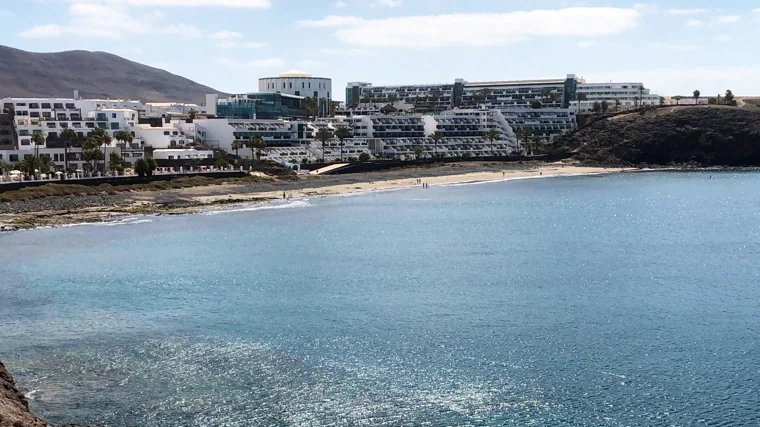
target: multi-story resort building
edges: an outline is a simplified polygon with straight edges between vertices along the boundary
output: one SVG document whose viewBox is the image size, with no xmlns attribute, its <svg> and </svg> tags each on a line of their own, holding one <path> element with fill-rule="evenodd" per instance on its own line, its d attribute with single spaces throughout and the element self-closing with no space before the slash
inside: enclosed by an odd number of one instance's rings
<svg viewBox="0 0 760 427">
<path fill-rule="evenodd" d="M 646 89 L 642 83 L 579 83 L 577 89 L 577 94 L 575 98 L 571 103 L 571 107 L 579 114 L 590 114 L 595 113 L 594 106 L 599 105 L 606 101 L 609 112 L 610 111 L 629 109 L 640 107 L 656 106 L 661 104 L 661 97 L 655 94 L 651 94 L 649 89 Z"/>
<path fill-rule="evenodd" d="M 206 101 L 214 103 L 206 106 L 208 112 L 217 116 L 230 119 L 271 119 L 299 117 L 307 117 L 308 113 L 302 105 L 306 97 L 281 93 L 260 93 L 235 94 L 226 98 L 213 98 Z"/>
<path fill-rule="evenodd" d="M 279 93 L 296 97 L 315 98 L 319 101 L 319 108 L 318 115 L 322 116 L 326 116 L 330 114 L 330 104 L 332 100 L 332 82 L 330 78 L 314 77 L 311 74 L 295 70 L 280 74 L 276 77 L 268 77 L 259 79 L 258 84 L 260 93 Z"/>
</svg>

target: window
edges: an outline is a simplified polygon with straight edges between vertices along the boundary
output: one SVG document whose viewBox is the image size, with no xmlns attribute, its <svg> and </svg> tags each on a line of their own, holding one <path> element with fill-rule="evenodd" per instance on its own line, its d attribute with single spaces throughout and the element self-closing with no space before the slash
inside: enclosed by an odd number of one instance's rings
<svg viewBox="0 0 760 427">
<path fill-rule="evenodd" d="M 286 86 L 286 84 L 284 81 L 282 85 L 283 85 L 282 88 L 283 86 L 283 90 Z"/>
<path fill-rule="evenodd" d="M 312 92 L 314 93 L 314 97 L 317 98 L 318 96 L 318 92 L 316 91 Z"/>
<path fill-rule="evenodd" d="M 47 122 L 47 127 L 50 128 L 54 128 L 56 127 L 56 123 L 54 122 Z"/>
<path fill-rule="evenodd" d="M 172 131 L 172 135 L 176 135 L 174 136 L 178 135 L 178 131 Z"/>
<path fill-rule="evenodd" d="M 13 108 L 13 104 L 11 103 L 4 103 L 3 106 L 4 109 L 9 109 Z"/>
<path fill-rule="evenodd" d="M 61 103 L 55 103 L 53 104 L 55 109 L 63 109 L 63 104 Z"/>
<path fill-rule="evenodd" d="M 54 139 L 58 137 L 58 136 L 57 132 L 49 132 L 47 138 L 52 138 Z"/>
<path fill-rule="evenodd" d="M 29 130 L 23 129 L 21 130 L 19 130 L 19 136 L 29 136 Z"/>
<path fill-rule="evenodd" d="M 30 108 L 38 109 L 39 108 L 39 104 L 37 103 L 30 103 L 29 105 L 29 109 Z"/>
<path fill-rule="evenodd" d="M 67 103 L 66 106 L 67 109 L 75 109 L 75 104 L 71 103 Z"/>
<path fill-rule="evenodd" d="M 60 126 L 63 129 L 67 129 L 68 127 L 68 123 L 64 122 L 62 122 L 61 121 Z"/>
<path fill-rule="evenodd" d="M 51 104 L 49 103 L 42 103 L 41 106 L 41 108 L 45 109 L 49 109 L 51 108 Z"/>
<path fill-rule="evenodd" d="M 110 122 L 110 129 L 113 130 L 118 130 L 120 128 L 120 124 L 116 122 L 112 122 L 111 124 Z"/>
<path fill-rule="evenodd" d="M 306 88 L 305 87 L 305 82 L 302 82 L 302 89 Z"/>
<path fill-rule="evenodd" d="M 27 104 L 25 103 L 16 103 L 16 107 L 26 107 Z"/>
<path fill-rule="evenodd" d="M 311 89 L 311 82 L 308 83 L 308 88 Z"/>
<path fill-rule="evenodd" d="M 174 158 L 174 156 L 173 155 L 169 155 L 168 158 L 169 160 L 173 160 Z"/>
<path fill-rule="evenodd" d="M 43 112 L 42 115 L 42 117 L 47 119 L 51 118 L 51 113 L 49 112 Z"/>
<path fill-rule="evenodd" d="M 31 154 L 24 154 L 24 160 L 27 160 L 32 158 L 34 156 Z"/>
<path fill-rule="evenodd" d="M 73 122 L 75 123 L 72 123 L 72 127 L 75 128 L 81 128 L 81 123 L 77 122 Z"/>
<path fill-rule="evenodd" d="M 84 133 L 82 132 L 77 132 L 77 135 L 79 139 L 84 139 Z"/>
<path fill-rule="evenodd" d="M 298 96 L 300 96 L 300 91 L 295 91 L 295 95 Z"/>
<path fill-rule="evenodd" d="M 9 161 L 12 162 L 18 162 L 19 158 L 18 159 L 18 154 L 10 154 L 9 157 Z"/>
<path fill-rule="evenodd" d="M 168 131 L 164 131 L 163 134 L 166 135 L 170 135 L 170 132 Z"/>
<path fill-rule="evenodd" d="M 117 117 L 116 113 L 112 113 L 112 118 L 116 118 Z"/>
<path fill-rule="evenodd" d="M 38 118 L 40 117 L 40 113 L 38 112 L 30 112 L 30 117 Z"/>
<path fill-rule="evenodd" d="M 87 128 L 93 129 L 95 126 L 95 124 L 91 122 L 89 122 L 85 124 Z"/>
<path fill-rule="evenodd" d="M 327 92 L 327 97 L 329 100 L 330 96 L 330 92 Z"/>
<path fill-rule="evenodd" d="M 289 88 L 292 89 L 292 82 L 289 83 Z"/>
</svg>

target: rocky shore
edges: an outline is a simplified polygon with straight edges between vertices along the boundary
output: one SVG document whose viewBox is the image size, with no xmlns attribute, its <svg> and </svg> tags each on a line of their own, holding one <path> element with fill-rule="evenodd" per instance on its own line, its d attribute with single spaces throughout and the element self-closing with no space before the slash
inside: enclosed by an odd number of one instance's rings
<svg viewBox="0 0 760 427">
<path fill-rule="evenodd" d="M 336 187 L 341 187 L 339 192 L 346 192 L 347 188 L 357 191 L 361 188 L 371 190 L 367 184 L 391 181 L 425 179 L 477 173 L 523 173 L 527 171 L 537 171 L 545 163 L 537 162 L 503 163 L 498 162 L 464 162 L 449 164 L 432 165 L 421 167 L 406 167 L 393 170 L 342 175 L 302 176 L 298 179 L 278 179 L 275 175 L 257 182 L 241 183 L 221 183 L 217 185 L 158 191 L 130 191 L 111 194 L 105 193 L 92 195 L 57 196 L 9 202 L 0 202 L 0 231 L 11 231 L 42 226 L 56 226 L 78 223 L 106 221 L 132 215 L 159 214 L 182 214 L 193 213 L 209 206 L 242 202 L 263 201 L 280 198 L 283 192 L 293 196 L 297 194 L 304 196 L 334 194 Z"/>
<path fill-rule="evenodd" d="M 28 402 L 24 395 L 19 391 L 12 376 L 7 370 L 0 360 L 0 427 L 42 427 L 46 426 L 57 427 L 104 427 L 106 426 L 83 425 L 68 424 L 62 425 L 52 426 L 29 410 Z"/>
</svg>

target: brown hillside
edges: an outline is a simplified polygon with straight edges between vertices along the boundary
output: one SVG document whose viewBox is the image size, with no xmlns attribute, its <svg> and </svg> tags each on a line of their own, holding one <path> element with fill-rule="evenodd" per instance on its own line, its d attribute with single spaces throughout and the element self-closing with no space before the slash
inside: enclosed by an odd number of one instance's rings
<svg viewBox="0 0 760 427">
<path fill-rule="evenodd" d="M 55 53 L 32 53 L 0 45 L 0 97 L 71 97 L 74 89 L 78 89 L 82 98 L 122 98 L 139 99 L 145 102 L 166 102 L 171 101 L 197 103 L 203 102 L 207 93 L 220 93 L 216 90 L 162 70 L 134 62 L 106 52 L 70 51 Z"/>
</svg>

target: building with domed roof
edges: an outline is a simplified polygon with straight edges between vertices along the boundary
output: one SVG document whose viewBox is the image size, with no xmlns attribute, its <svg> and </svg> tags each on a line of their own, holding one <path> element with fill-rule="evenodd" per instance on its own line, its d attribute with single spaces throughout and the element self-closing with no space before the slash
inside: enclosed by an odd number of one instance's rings
<svg viewBox="0 0 760 427">
<path fill-rule="evenodd" d="M 320 100 L 320 115 L 328 115 L 330 103 L 332 100 L 332 83 L 330 78 L 317 77 L 313 77 L 312 74 L 297 70 L 293 70 L 280 74 L 276 77 L 267 77 L 259 79 L 259 92 L 264 93 L 278 93 L 303 97 L 315 97 Z"/>
</svg>

